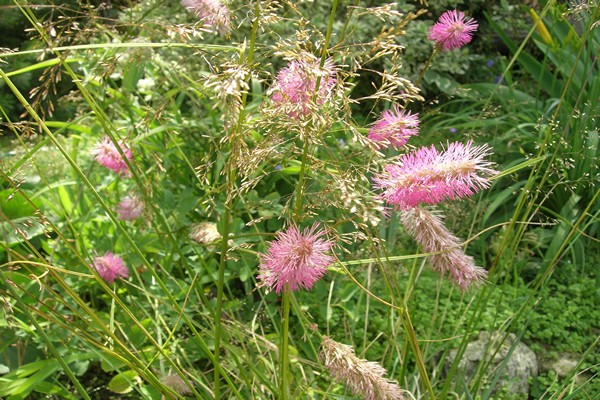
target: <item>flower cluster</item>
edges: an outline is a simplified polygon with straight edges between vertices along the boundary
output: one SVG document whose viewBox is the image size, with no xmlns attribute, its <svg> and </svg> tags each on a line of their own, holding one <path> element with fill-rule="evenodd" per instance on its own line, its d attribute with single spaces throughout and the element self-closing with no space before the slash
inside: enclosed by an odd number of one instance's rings
<svg viewBox="0 0 600 400">
<path fill-rule="evenodd" d="M 93 264 L 98 273 L 102 279 L 104 279 L 107 283 L 112 284 L 118 277 L 124 278 L 128 278 L 129 276 L 128 270 L 123 261 L 120 257 L 108 251 L 104 256 L 99 256 L 94 259 Z"/>
<path fill-rule="evenodd" d="M 272 100 L 275 108 L 294 119 L 308 114 L 315 109 L 317 105 L 322 105 L 331 98 L 336 81 L 336 69 L 331 59 L 327 59 L 321 69 L 319 65 L 319 59 L 309 53 L 302 53 L 298 59 L 292 61 L 284 68 L 279 71 L 274 84 L 270 91 Z"/>
<path fill-rule="evenodd" d="M 339 343 L 324 335 L 320 354 L 325 366 L 330 372 L 333 378 L 346 384 L 354 394 L 368 400 L 397 400 L 404 399 L 403 393 L 406 392 L 401 389 L 395 381 L 385 378 L 386 371 L 382 366 L 375 362 L 371 362 L 364 359 L 359 359 L 355 354 L 354 349 L 350 346 Z"/>
<path fill-rule="evenodd" d="M 444 12 L 437 22 L 429 30 L 428 38 L 436 43 L 437 47 L 442 50 L 450 50 L 459 48 L 468 43 L 472 40 L 472 35 L 477 29 L 478 25 L 473 18 L 467 19 L 464 13 L 456 10 L 453 10 Z"/>
<path fill-rule="evenodd" d="M 205 26 L 216 29 L 220 35 L 225 36 L 229 34 L 232 28 L 231 19 L 231 15 L 229 9 L 218 0 L 182 0 L 181 2 L 184 7 L 197 15 L 199 19 L 203 22 Z"/>
<path fill-rule="evenodd" d="M 388 146 L 399 147 L 404 146 L 410 137 L 418 134 L 419 130 L 419 123 L 418 114 L 412 114 L 400 109 L 398 105 L 394 105 L 392 110 L 384 110 L 381 115 L 380 119 L 375 122 L 371 128 L 368 134 L 369 139 L 373 140 L 378 148 L 383 148 Z"/>
<path fill-rule="evenodd" d="M 310 289 L 325 274 L 327 266 L 333 262 L 333 257 L 326 254 L 335 244 L 322 238 L 325 234 L 325 230 L 317 230 L 319 226 L 316 222 L 312 227 L 305 229 L 303 233 L 295 226 L 289 227 L 285 232 L 281 232 L 277 235 L 277 239 L 269 244 L 267 254 L 261 254 L 262 260 L 258 279 L 262 281 L 262 285 L 281 293 L 284 288 L 290 291 L 296 291 L 302 288 Z"/>
<path fill-rule="evenodd" d="M 465 290 L 471 285 L 483 282 L 487 276 L 487 271 L 475 265 L 473 258 L 465 254 L 460 247 L 460 240 L 449 232 L 442 222 L 441 217 L 421 207 L 416 207 L 409 210 L 404 210 L 401 214 L 401 221 L 408 231 L 423 248 L 426 253 L 435 253 L 428 257 L 432 268 L 444 274 L 448 274 L 451 280 Z"/>
<path fill-rule="evenodd" d="M 96 146 L 91 152 L 95 159 L 98 162 L 105 167 L 110 169 L 119 174 L 128 175 L 130 174 L 127 164 L 116 146 L 108 136 L 105 136 Z M 119 147 L 127 160 L 132 160 L 132 152 L 127 145 L 122 142 L 118 142 Z"/>
<path fill-rule="evenodd" d="M 421 203 L 432 204 L 438 203 L 445 199 L 453 199 L 466 197 L 472 195 L 481 189 L 489 187 L 489 177 L 496 173 L 491 167 L 492 163 L 484 159 L 491 153 L 488 145 L 476 146 L 470 141 L 465 144 L 457 142 L 449 143 L 445 151 L 439 152 L 434 146 L 421 148 L 414 152 L 401 156 L 398 163 L 389 164 L 384 167 L 385 171 L 374 178 L 375 186 L 384 190 L 380 197 L 387 202 L 401 209 L 414 207 Z"/>
<path fill-rule="evenodd" d="M 124 197 L 117 207 L 116 212 L 119 214 L 118 219 L 126 221 L 134 220 L 140 217 L 144 209 L 144 204 L 140 198 L 135 195 Z"/>
</svg>

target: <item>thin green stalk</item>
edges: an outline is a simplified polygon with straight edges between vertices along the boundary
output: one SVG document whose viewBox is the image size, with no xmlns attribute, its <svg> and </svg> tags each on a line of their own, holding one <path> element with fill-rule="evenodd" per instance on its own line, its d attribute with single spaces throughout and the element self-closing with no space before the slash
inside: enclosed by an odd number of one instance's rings
<svg viewBox="0 0 600 400">
<path fill-rule="evenodd" d="M 280 369 L 279 384 L 279 400 L 285 400 L 289 398 L 289 327 L 290 305 L 290 296 L 292 295 L 287 286 L 283 289 L 282 298 L 282 326 L 279 356 Z"/>
<path fill-rule="evenodd" d="M 221 252 L 219 261 L 219 265 L 217 285 L 217 303 L 215 313 L 214 339 L 215 343 L 213 361 L 215 365 L 214 376 L 214 395 L 215 399 L 220 399 L 220 379 L 222 373 L 220 367 L 221 338 L 222 334 L 222 312 L 224 292 L 224 280 L 227 256 L 229 248 L 229 236 L 231 228 L 231 212 L 235 198 L 233 194 L 235 187 L 236 170 L 235 170 L 231 144 L 236 140 L 237 134 L 241 130 L 245 117 L 248 92 L 243 92 L 241 101 L 237 123 L 229 133 L 230 152 L 227 164 L 226 182 L 227 188 L 227 195 L 225 205 L 225 215 L 223 215 Z M 255 12 L 248 54 L 246 58 L 246 64 L 250 70 L 254 61 L 254 54 L 261 10 L 260 5 L 260 1 L 256 1 L 255 6 Z M 249 73 L 247 80 L 252 77 Z M 244 57 L 242 53 L 239 57 Z"/>
<path fill-rule="evenodd" d="M 288 344 L 290 309 L 290 298 L 291 294 L 286 286 L 283 291 L 282 298 L 282 312 L 281 321 L 282 325 L 279 364 L 280 377 L 279 392 L 280 400 L 284 400 L 288 398 L 289 388 L 289 348 Z M 293 218 L 296 223 L 300 223 L 301 217 L 305 181 L 308 167 L 308 156 L 311 145 L 309 140 L 305 140 L 303 146 L 303 150 L 298 182 L 296 186 Z M 335 12 L 338 6 L 339 0 L 334 0 L 329 18 L 328 26 L 324 43 L 321 50 L 320 69 L 324 66 L 333 29 L 333 25 L 335 20 Z M 321 82 L 320 75 L 315 82 L 314 97 L 318 94 L 319 87 Z"/>
<path fill-rule="evenodd" d="M 37 334 L 39 334 L 42 339 L 49 350 L 62 367 L 64 371 L 73 383 L 79 395 L 84 399 L 91 400 L 86 391 L 61 355 L 56 348 L 46 333 L 44 328 L 40 326 L 36 319 L 30 312 L 27 306 L 19 293 L 17 293 L 12 283 L 0 268 L 0 276 L 5 284 L 5 286 L 17 303 L 22 312 L 26 315 L 30 322 L 35 326 Z"/>
</svg>

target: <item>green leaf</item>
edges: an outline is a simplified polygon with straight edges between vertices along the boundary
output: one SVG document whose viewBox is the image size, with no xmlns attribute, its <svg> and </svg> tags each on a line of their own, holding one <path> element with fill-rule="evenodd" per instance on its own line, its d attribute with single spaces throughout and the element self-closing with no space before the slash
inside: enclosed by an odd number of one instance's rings
<svg viewBox="0 0 600 400">
<path fill-rule="evenodd" d="M 109 383 L 107 389 L 115 393 L 123 394 L 128 393 L 132 391 L 134 386 L 140 379 L 136 371 L 131 370 L 119 374 L 113 377 Z"/>
</svg>

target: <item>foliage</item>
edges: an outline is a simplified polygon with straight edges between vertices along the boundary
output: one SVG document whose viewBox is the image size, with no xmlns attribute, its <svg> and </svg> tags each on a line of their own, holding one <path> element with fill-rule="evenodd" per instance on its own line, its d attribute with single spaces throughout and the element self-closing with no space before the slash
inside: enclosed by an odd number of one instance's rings
<svg viewBox="0 0 600 400">
<path fill-rule="evenodd" d="M 597 5 L 585 10 L 565 9 L 551 1 L 539 12 L 551 36 L 551 43 L 527 20 L 529 33 L 520 46 L 497 19 L 500 7 L 478 1 L 461 3 L 466 13 L 497 12 L 487 22 L 512 53 L 511 59 L 481 51 L 492 32 L 483 24 L 473 47 L 436 55 L 426 38 L 429 25 L 449 4 L 441 1 L 428 8 L 416 3 L 380 6 L 379 2 L 229 2 L 235 27 L 229 37 L 220 37 L 175 1 L 143 0 L 106 14 L 101 8 L 59 9 L 62 19 L 17 1 L 11 11 L 23 15 L 39 38 L 34 47 L 0 54 L 3 88 L 12 100 L 0 103 L 0 111 L 15 139 L 2 154 L 0 205 L 0 303 L 5 317 L 0 320 L 0 395 L 11 399 L 36 398 L 348 398 L 348 389 L 331 379 L 318 351 L 325 336 L 354 347 L 357 358 L 377 362 L 412 398 L 490 397 L 490 381 L 484 364 L 472 382 L 456 384 L 458 359 L 444 375 L 440 371 L 450 348 L 463 353 L 467 343 L 481 331 L 513 332 L 540 353 L 565 351 L 577 354 L 581 361 L 568 378 L 552 380 L 548 373 L 534 382 L 534 393 L 557 397 L 573 386 L 572 398 L 595 389 L 589 382 L 573 384 L 583 368 L 597 375 L 598 274 L 587 267 L 597 240 L 598 197 L 597 124 L 599 98 Z M 446 226 L 465 244 L 465 252 L 490 272 L 485 286 L 463 291 L 433 270 L 394 210 L 386 210 L 371 180 L 384 165 L 410 149 L 376 151 L 365 136 L 377 113 L 396 104 L 419 110 L 421 133 L 410 146 L 472 140 L 491 145 L 499 172 L 488 191 L 466 200 L 441 204 Z M 318 220 L 336 246 L 327 274 L 308 291 L 269 293 L 256 277 L 275 234 L 295 224 L 303 229 Z M 309 100 L 307 115 L 278 112 L 271 93 L 289 60 L 301 58 L 336 64 L 336 81 L 324 102 Z M 109 143 L 125 142 L 134 154 L 124 174 L 116 174 L 97 163 L 91 151 L 107 136 Z M 93 259 L 109 252 L 123 256 L 131 277 L 108 285 L 96 271 Z M 141 219 L 119 220 L 118 205 L 127 196 L 136 196 L 145 204 Z M 69 94 L 60 100 L 68 112 L 51 114 L 52 87 Z M 43 78 L 35 98 L 26 97 L 34 72 Z M 580 17 L 580 34 L 563 15 L 567 12 Z M 20 119 L 11 103 L 28 110 Z"/>
</svg>

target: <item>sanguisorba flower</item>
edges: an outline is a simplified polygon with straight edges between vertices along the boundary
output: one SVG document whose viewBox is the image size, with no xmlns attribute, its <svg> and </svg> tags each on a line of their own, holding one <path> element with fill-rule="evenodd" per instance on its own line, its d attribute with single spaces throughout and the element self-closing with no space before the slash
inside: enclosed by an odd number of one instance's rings
<svg viewBox="0 0 600 400">
<path fill-rule="evenodd" d="M 456 10 L 452 10 L 444 12 L 437 22 L 429 30 L 428 38 L 436 43 L 437 47 L 442 50 L 450 50 L 459 48 L 471 41 L 473 33 L 477 30 L 478 24 L 473 18 L 467 18 L 464 13 Z"/>
<path fill-rule="evenodd" d="M 417 206 L 422 203 L 429 204 L 436 204 L 445 199 L 452 199 L 468 197 L 480 190 L 489 186 L 490 182 L 489 178 L 498 172 L 490 168 L 494 164 L 484 159 L 490 155 L 491 149 L 486 145 L 476 146 L 470 141 L 465 144 L 457 142 L 449 143 L 444 151 L 438 151 L 434 146 L 421 148 L 413 152 L 402 155 L 397 163 L 389 164 L 384 166 L 384 172 L 373 178 L 376 187 L 384 190 L 380 197 L 386 202 L 400 209 L 405 209 Z"/>
<path fill-rule="evenodd" d="M 104 256 L 99 256 L 94 259 L 93 264 L 98 273 L 107 283 L 112 284 L 118 277 L 124 278 L 128 278 L 129 276 L 128 270 L 123 260 L 118 256 L 108 251 Z"/>
<path fill-rule="evenodd" d="M 325 230 L 318 230 L 320 224 L 316 223 L 311 227 L 305 229 L 302 233 L 296 226 L 291 226 L 284 232 L 278 233 L 276 240 L 269 243 L 267 254 L 261 254 L 261 262 L 258 278 L 262 283 L 262 285 L 274 290 L 279 294 L 286 286 L 289 291 L 296 291 L 301 288 L 310 289 L 326 272 L 326 268 L 333 262 L 334 258 L 326 253 L 333 247 L 334 243 L 323 238 Z"/>
<path fill-rule="evenodd" d="M 128 175 L 129 173 L 128 167 L 123 157 L 118 151 L 116 146 L 108 136 L 105 136 L 96 146 L 91 152 L 95 159 L 98 162 L 105 167 L 110 169 L 119 174 Z M 132 152 L 129 147 L 122 142 L 118 142 L 119 145 L 124 155 L 128 160 L 132 160 Z"/>
<path fill-rule="evenodd" d="M 182 0 L 181 2 L 184 7 L 197 15 L 199 19 L 203 22 L 205 26 L 216 29 L 220 35 L 225 36 L 229 34 L 232 27 L 230 10 L 218 0 Z"/>
<path fill-rule="evenodd" d="M 389 146 L 398 147 L 404 146 L 411 136 L 417 135 L 419 131 L 419 123 L 418 114 L 413 114 L 409 111 L 401 110 L 398 105 L 394 105 L 392 110 L 384 110 L 379 118 L 373 125 L 369 131 L 368 137 L 375 142 L 378 148 L 384 148 Z"/>
<path fill-rule="evenodd" d="M 463 290 L 483 282 L 487 276 L 487 271 L 476 265 L 473 258 L 465 254 L 460 245 L 460 240 L 449 231 L 443 223 L 440 215 L 421 207 L 416 207 L 411 209 L 402 211 L 401 220 L 406 229 L 414 238 L 418 244 L 422 246 L 424 251 L 428 253 L 437 253 L 429 256 L 431 268 L 449 276 L 449 278 Z"/>
<path fill-rule="evenodd" d="M 144 203 L 137 195 L 133 195 L 123 198 L 117 207 L 116 212 L 119 214 L 118 219 L 126 221 L 134 220 L 140 217 L 144 209 Z"/>
<path fill-rule="evenodd" d="M 274 85 L 270 90 L 271 96 L 274 106 L 294 119 L 310 113 L 316 106 L 321 105 L 331 98 L 333 88 L 336 82 L 336 69 L 331 59 L 327 59 L 321 69 L 319 66 L 319 59 L 313 55 L 308 53 L 302 53 L 297 60 L 291 61 L 285 68 L 281 69 L 277 75 Z M 317 87 L 317 81 L 319 81 L 318 90 Z"/>
<path fill-rule="evenodd" d="M 380 364 L 356 357 L 353 347 L 335 341 L 324 335 L 322 343 L 320 355 L 325 367 L 329 371 L 333 378 L 345 384 L 355 394 L 367 400 L 398 400 L 406 398 L 402 395 L 407 391 L 402 390 L 396 382 L 385 377 L 386 371 Z"/>
</svg>

